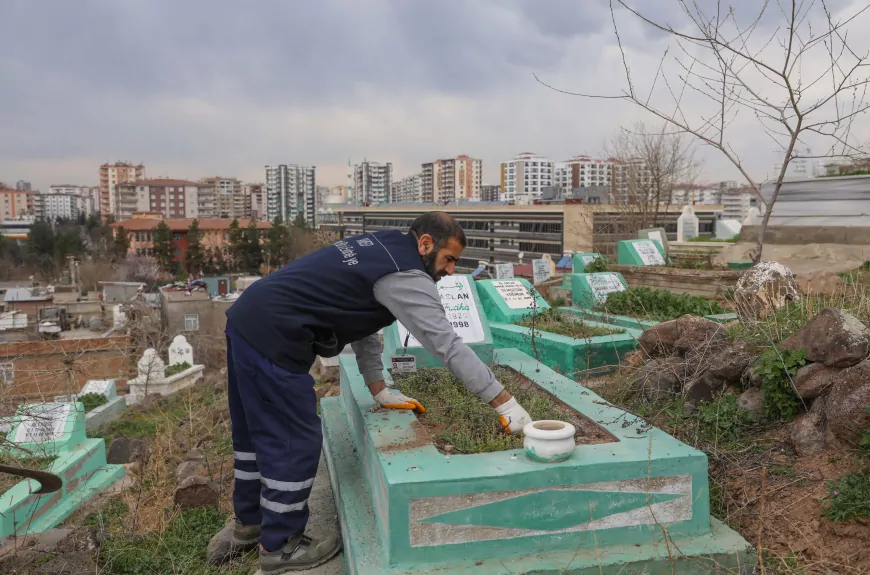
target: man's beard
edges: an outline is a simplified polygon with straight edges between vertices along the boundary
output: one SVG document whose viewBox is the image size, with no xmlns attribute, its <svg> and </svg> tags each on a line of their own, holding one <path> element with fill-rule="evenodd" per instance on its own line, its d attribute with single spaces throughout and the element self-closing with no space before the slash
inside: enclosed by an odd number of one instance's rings
<svg viewBox="0 0 870 575">
<path fill-rule="evenodd" d="M 434 248 L 430 253 L 422 256 L 422 258 L 425 270 L 430 276 L 436 283 L 439 279 L 437 276 L 437 271 L 435 267 L 435 264 L 439 250 Z"/>
</svg>

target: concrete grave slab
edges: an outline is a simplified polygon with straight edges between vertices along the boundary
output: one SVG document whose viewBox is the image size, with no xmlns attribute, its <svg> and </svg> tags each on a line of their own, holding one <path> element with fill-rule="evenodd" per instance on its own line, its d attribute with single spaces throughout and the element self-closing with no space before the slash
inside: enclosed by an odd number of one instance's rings
<svg viewBox="0 0 870 575">
<path fill-rule="evenodd" d="M 326 455 L 341 524 L 347 572 L 361 575 L 459 573 L 491 574 L 624 573 L 627 565 L 640 572 L 713 573 L 722 566 L 752 565 L 748 544 L 735 533 L 710 518 L 706 455 L 618 408 L 517 350 L 496 350 L 494 362 L 516 370 L 611 435 L 615 442 L 577 446 L 571 458 L 561 463 L 539 464 L 525 457 L 522 449 L 470 455 L 444 455 L 437 450 L 410 411 L 377 410 L 353 359 L 341 357 L 341 396 L 321 400 Z"/>
<path fill-rule="evenodd" d="M 486 317 L 490 322 L 511 323 L 521 322 L 531 314 L 550 309 L 550 305 L 527 280 L 520 278 L 515 279 L 483 280 L 475 282 L 478 294 Z"/>
<path fill-rule="evenodd" d="M 618 265 L 649 266 L 661 266 L 666 264 L 667 260 L 667 256 L 661 244 L 652 239 L 640 239 L 636 240 L 624 240 L 617 242 Z"/>
<path fill-rule="evenodd" d="M 624 291 L 628 288 L 628 284 L 620 273 L 612 272 L 572 274 L 572 306 L 591 308 L 606 302 L 608 294 L 616 292 Z"/>
</svg>

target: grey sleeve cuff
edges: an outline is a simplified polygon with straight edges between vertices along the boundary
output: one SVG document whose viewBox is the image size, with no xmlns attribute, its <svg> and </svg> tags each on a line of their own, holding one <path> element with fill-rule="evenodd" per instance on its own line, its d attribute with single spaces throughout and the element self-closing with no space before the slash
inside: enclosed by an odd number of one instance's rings
<svg viewBox="0 0 870 575">
<path fill-rule="evenodd" d="M 368 385 L 384 379 L 382 358 L 383 345 L 380 341 L 377 334 L 373 334 L 352 343 L 351 346 L 355 354 L 358 366 L 366 384 Z"/>
</svg>

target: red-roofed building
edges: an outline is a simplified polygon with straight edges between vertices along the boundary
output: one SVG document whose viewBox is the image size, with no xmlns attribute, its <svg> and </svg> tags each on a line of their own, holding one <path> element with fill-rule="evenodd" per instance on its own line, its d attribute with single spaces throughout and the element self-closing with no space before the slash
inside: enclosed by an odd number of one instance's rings
<svg viewBox="0 0 870 575">
<path fill-rule="evenodd" d="M 116 217 L 119 221 L 131 219 L 134 212 L 158 212 L 168 219 L 201 218 L 210 218 L 216 216 L 215 195 L 214 185 L 180 179 L 159 178 L 155 179 L 142 179 L 122 183 L 117 186 L 118 193 Z"/>
</svg>

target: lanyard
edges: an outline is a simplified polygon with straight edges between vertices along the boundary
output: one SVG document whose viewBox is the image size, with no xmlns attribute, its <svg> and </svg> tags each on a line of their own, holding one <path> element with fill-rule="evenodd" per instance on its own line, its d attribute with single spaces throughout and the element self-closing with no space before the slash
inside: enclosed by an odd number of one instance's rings
<svg viewBox="0 0 870 575">
<path fill-rule="evenodd" d="M 409 341 L 410 336 L 410 332 L 408 332 L 405 339 L 404 344 L 403 351 L 403 355 L 406 354 L 407 354 L 407 349 Z"/>
</svg>

